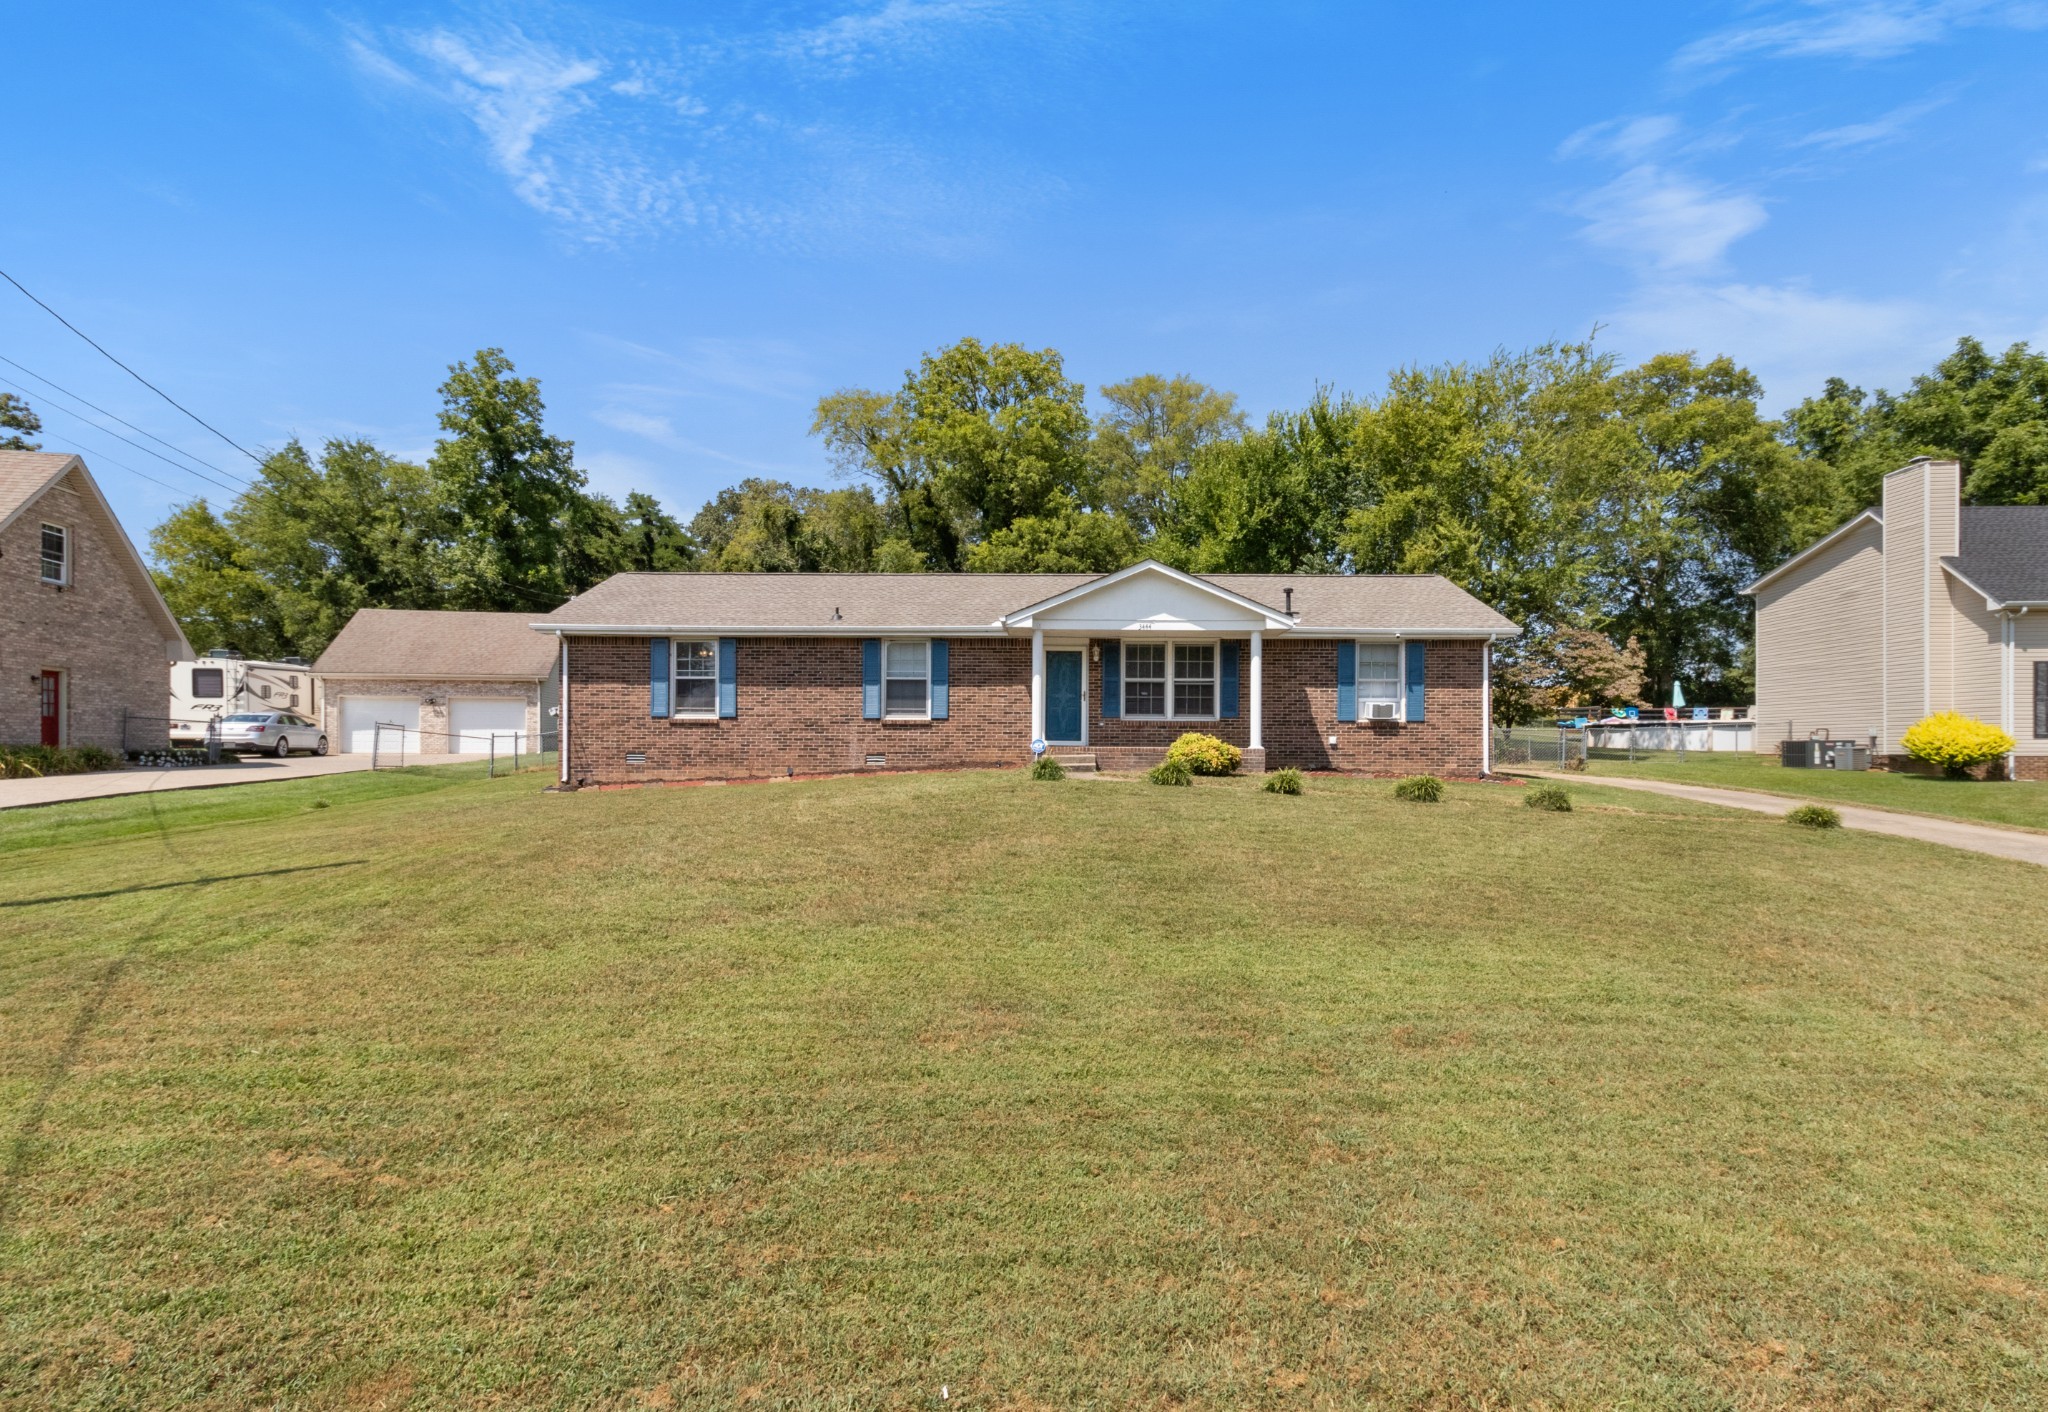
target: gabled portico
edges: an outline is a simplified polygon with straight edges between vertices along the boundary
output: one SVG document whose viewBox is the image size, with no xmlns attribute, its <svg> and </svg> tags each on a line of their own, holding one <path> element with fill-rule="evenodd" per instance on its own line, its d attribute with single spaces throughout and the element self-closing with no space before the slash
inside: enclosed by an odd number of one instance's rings
<svg viewBox="0 0 2048 1412">
<path fill-rule="evenodd" d="M 1236 713 L 1238 642 L 1248 642 L 1249 749 L 1263 752 L 1263 655 L 1265 634 L 1288 632 L 1294 625 L 1290 614 L 1152 560 L 1075 587 L 1006 615 L 1001 624 L 1011 635 L 1029 634 L 1032 645 L 1032 738 L 1055 744 L 1087 744 L 1085 705 L 1091 656 L 1100 671 L 1105 692 L 1121 691 L 1124 643 L 1133 644 L 1146 672 L 1157 672 L 1158 711 L 1150 719 L 1187 722 L 1190 729 Z M 1119 644 L 1107 660 L 1098 648 L 1104 638 Z M 1109 714 L 1122 715 L 1120 699 Z"/>
</svg>

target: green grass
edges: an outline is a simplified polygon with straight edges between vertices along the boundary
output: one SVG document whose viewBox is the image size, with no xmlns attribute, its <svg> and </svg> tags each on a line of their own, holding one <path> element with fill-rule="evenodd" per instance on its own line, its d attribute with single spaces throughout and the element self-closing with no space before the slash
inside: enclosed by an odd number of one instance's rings
<svg viewBox="0 0 2048 1412">
<path fill-rule="evenodd" d="M 2016 1407 L 2048 1398 L 2048 953 L 2036 868 L 1574 783 L 1575 813 L 1535 814 L 1509 786 L 1453 785 L 1434 809 L 1394 801 L 1385 783 L 1318 778 L 1296 799 L 1235 779 L 1175 791 L 1110 780 L 1032 784 L 1021 771 L 550 795 L 536 776 L 399 789 L 380 775 L 318 781 L 332 807 L 227 818 L 173 796 L 76 806 L 93 831 L 7 854 L 0 881 L 0 1406 L 77 1407 Z M 14 842 L 49 819 L 0 817 Z"/>
<path fill-rule="evenodd" d="M 1955 780 L 1890 772 L 1784 768 L 1774 757 L 1731 752 L 1690 752 L 1681 759 L 1674 754 L 1636 762 L 1596 759 L 1589 762 L 1589 774 L 1667 780 L 1711 786 L 1754 789 L 1807 799 L 1938 815 L 2024 829 L 2048 830 L 2048 782 Z"/>
</svg>

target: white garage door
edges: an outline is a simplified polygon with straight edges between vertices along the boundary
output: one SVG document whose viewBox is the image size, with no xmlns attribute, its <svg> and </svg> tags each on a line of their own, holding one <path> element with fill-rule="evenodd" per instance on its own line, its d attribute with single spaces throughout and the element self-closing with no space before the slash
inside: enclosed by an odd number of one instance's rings
<svg viewBox="0 0 2048 1412">
<path fill-rule="evenodd" d="M 456 739 L 451 743 L 450 750 L 465 753 L 484 753 L 492 750 L 492 737 L 496 735 L 496 750 L 500 755 L 528 749 L 526 738 L 527 705 L 523 698 L 456 698 L 450 704 L 450 732 Z"/>
<path fill-rule="evenodd" d="M 377 742 L 378 723 L 403 727 L 402 751 L 409 756 L 420 751 L 419 725 L 420 705 L 416 698 L 390 698 L 345 696 L 342 707 L 342 733 L 345 751 L 352 753 L 370 753 Z M 401 747 L 401 731 L 386 729 L 382 733 L 380 750 L 396 753 Z"/>
</svg>

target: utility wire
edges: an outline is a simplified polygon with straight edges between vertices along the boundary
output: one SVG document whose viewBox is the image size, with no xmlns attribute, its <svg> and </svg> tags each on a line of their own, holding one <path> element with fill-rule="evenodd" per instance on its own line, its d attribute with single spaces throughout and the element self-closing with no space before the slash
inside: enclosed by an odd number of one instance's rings
<svg viewBox="0 0 2048 1412">
<path fill-rule="evenodd" d="M 93 403 L 76 393 L 64 388 L 5 355 L 0 355 L 0 360 L 48 387 L 131 429 L 179 455 L 221 475 L 237 480 L 242 478 L 198 457 Z"/>
<path fill-rule="evenodd" d="M 99 451 L 88 448 L 74 438 L 54 435 L 51 440 L 70 446 L 80 454 L 92 456 L 96 462 L 112 466 L 132 476 L 163 488 L 175 495 L 181 495 L 185 493 L 182 489 L 126 465 Z"/>
<path fill-rule="evenodd" d="M 113 363 L 189 418 L 259 465 L 261 459 L 188 409 L 115 357 L 102 346 L 29 291 L 4 270 L 0 270 L 0 276 L 33 302 Z"/>
<path fill-rule="evenodd" d="M 248 487 L 235 485 L 174 461 L 149 447 L 102 426 L 83 415 L 61 404 L 43 400 L 42 405 L 47 409 L 59 411 L 101 432 L 153 456 L 181 472 L 233 494 L 238 494 Z M 0 377 L 0 383 L 15 388 L 26 395 L 43 398 L 43 394 L 36 394 L 11 379 Z"/>
</svg>

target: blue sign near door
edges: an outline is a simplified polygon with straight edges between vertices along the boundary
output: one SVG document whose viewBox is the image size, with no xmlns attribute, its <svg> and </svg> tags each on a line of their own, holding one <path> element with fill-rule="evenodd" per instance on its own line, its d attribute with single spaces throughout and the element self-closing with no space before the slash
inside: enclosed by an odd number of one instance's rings
<svg viewBox="0 0 2048 1412">
<path fill-rule="evenodd" d="M 1083 740 L 1083 654 L 1079 651 L 1047 651 L 1046 656 L 1046 738 L 1052 741 L 1078 743 Z"/>
</svg>

